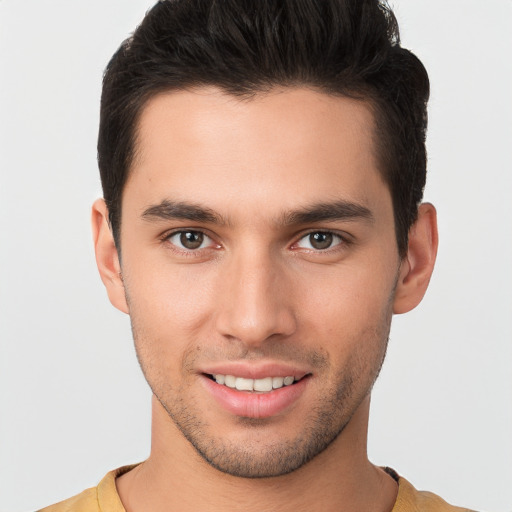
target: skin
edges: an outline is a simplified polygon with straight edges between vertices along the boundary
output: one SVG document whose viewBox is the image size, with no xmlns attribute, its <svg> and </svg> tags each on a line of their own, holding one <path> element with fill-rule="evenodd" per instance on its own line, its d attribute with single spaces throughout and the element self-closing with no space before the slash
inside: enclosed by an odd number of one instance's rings
<svg viewBox="0 0 512 512">
<path fill-rule="evenodd" d="M 407 258 L 399 259 L 390 192 L 380 175 L 373 145 L 373 116 L 366 103 L 303 89 L 279 89 L 244 101 L 211 88 L 160 94 L 148 102 L 139 121 L 136 159 L 122 196 L 121 262 L 109 229 L 104 201 L 98 199 L 93 208 L 93 226 L 98 266 L 113 305 L 130 315 L 138 359 L 154 394 L 152 444 L 150 459 L 116 481 L 126 511 L 196 510 L 208 503 L 208 510 L 294 510 L 391 510 L 397 494 L 396 482 L 367 460 L 366 445 L 370 392 L 384 359 L 392 314 L 407 312 L 421 301 L 433 268 L 437 246 L 435 209 L 429 204 L 421 205 L 418 220 L 411 230 Z M 227 410 L 211 393 L 212 382 L 205 374 L 227 366 L 241 372 L 275 373 L 278 367 L 305 376 L 292 403 L 267 416 L 255 405 L 247 416 Z M 335 218 L 328 218 L 321 212 L 337 210 Z"/>
</svg>

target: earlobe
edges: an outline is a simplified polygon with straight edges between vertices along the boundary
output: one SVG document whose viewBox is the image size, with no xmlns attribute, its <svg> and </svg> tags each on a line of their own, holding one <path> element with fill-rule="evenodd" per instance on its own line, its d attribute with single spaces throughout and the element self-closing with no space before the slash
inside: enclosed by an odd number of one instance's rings
<svg viewBox="0 0 512 512">
<path fill-rule="evenodd" d="M 402 262 L 395 294 L 393 313 L 398 314 L 405 313 L 416 307 L 421 301 L 427 289 L 433 270 L 437 252 L 438 242 L 437 219 L 435 207 L 429 203 L 424 203 L 419 206 L 418 218 L 409 231 L 408 252 Z"/>
<path fill-rule="evenodd" d="M 108 219 L 108 210 L 106 205 L 104 199 L 97 199 L 92 206 L 92 226 L 93 238 L 96 260 L 97 265 L 102 281 L 106 288 L 110 301 L 116 308 L 125 313 L 129 313 L 129 309 L 126 300 L 124 284 L 122 279 L 120 262 L 118 253 L 110 227 Z"/>
</svg>

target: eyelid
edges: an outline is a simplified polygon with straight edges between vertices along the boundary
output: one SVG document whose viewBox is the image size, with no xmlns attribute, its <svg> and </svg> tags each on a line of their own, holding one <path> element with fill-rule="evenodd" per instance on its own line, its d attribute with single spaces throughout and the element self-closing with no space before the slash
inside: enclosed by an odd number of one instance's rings
<svg viewBox="0 0 512 512">
<path fill-rule="evenodd" d="M 175 251 L 190 255 L 201 252 L 206 249 L 213 248 L 220 249 L 222 246 L 209 231 L 203 228 L 195 227 L 191 228 L 187 227 L 180 227 L 163 232 L 158 238 L 163 243 L 169 243 Z M 305 232 L 303 231 L 295 237 L 295 241 L 290 246 L 291 249 L 301 249 L 312 252 L 319 253 L 325 253 L 336 250 L 341 246 L 347 246 L 355 243 L 350 234 L 331 229 L 323 229 L 310 229 Z M 180 247 L 173 243 L 169 239 L 178 234 L 187 232 L 195 232 L 200 233 L 210 240 L 209 246 L 196 249 L 189 249 Z M 321 233 L 330 234 L 339 239 L 339 242 L 332 246 L 325 249 L 305 248 L 298 246 L 299 242 L 314 233 Z"/>
<path fill-rule="evenodd" d="M 159 238 L 161 242 L 166 243 L 166 242 L 173 247 L 173 250 L 186 254 L 198 253 L 206 249 L 213 248 L 220 248 L 221 246 L 214 238 L 211 234 L 208 233 L 205 229 L 201 228 L 194 228 L 180 227 L 165 232 L 160 235 Z M 188 249 L 180 246 L 170 241 L 173 236 L 183 233 L 187 233 L 188 232 L 201 233 L 204 237 L 210 239 L 208 246 L 195 249 Z"/>
<path fill-rule="evenodd" d="M 334 251 L 340 248 L 340 246 L 347 246 L 353 243 L 352 239 L 348 233 L 338 231 L 330 229 L 311 229 L 306 232 L 301 233 L 296 239 L 296 241 L 292 244 L 291 248 L 294 249 L 296 248 L 318 253 L 326 253 L 330 251 Z M 325 249 L 317 249 L 313 248 L 301 247 L 297 244 L 303 240 L 315 233 L 331 234 L 332 235 L 340 240 L 339 242 Z"/>
</svg>

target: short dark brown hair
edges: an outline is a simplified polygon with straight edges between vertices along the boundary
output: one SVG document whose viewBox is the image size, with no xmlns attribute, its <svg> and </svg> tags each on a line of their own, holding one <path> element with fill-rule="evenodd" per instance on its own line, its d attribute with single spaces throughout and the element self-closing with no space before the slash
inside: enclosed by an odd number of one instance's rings
<svg viewBox="0 0 512 512">
<path fill-rule="evenodd" d="M 429 80 L 424 66 L 411 52 L 401 47 L 398 27 L 394 14 L 383 0 L 161 0 L 150 10 L 132 36 L 124 41 L 109 63 L 104 76 L 98 146 L 98 159 L 104 195 L 116 244 L 120 247 L 119 237 L 122 193 L 133 160 L 138 119 L 147 101 L 160 92 L 214 85 L 235 96 L 249 97 L 277 86 L 305 86 L 333 95 L 341 95 L 367 101 L 374 111 L 376 152 L 383 178 L 390 188 L 393 203 L 397 243 L 400 256 L 406 255 L 409 230 L 416 218 L 426 179 L 426 158 L 425 141 L 427 122 L 426 106 L 429 94 Z"/>
</svg>

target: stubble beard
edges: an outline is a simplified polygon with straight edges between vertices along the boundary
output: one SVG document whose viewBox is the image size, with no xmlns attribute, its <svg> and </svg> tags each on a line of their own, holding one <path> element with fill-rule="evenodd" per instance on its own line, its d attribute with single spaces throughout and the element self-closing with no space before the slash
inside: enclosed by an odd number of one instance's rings
<svg viewBox="0 0 512 512">
<path fill-rule="evenodd" d="M 143 373 L 155 396 L 167 413 L 170 419 L 206 463 L 224 473 L 240 478 L 270 478 L 288 474 L 302 467 L 329 447 L 342 433 L 365 398 L 369 396 L 382 367 L 387 349 L 391 324 L 392 306 L 396 282 L 380 319 L 361 333 L 357 343 L 367 348 L 367 352 L 356 352 L 336 374 L 332 385 L 327 388 L 304 420 L 302 428 L 294 438 L 264 444 L 236 443 L 229 440 L 229 432 L 223 432 L 215 436 L 215 425 L 210 425 L 201 418 L 201 413 L 182 398 L 187 394 L 178 389 L 174 389 L 166 380 L 168 374 L 158 371 L 158 366 L 151 357 L 143 357 L 144 347 L 151 346 L 151 338 L 137 328 L 134 316 L 130 315 L 137 357 Z M 320 351 L 309 350 L 305 357 L 315 368 L 329 368 L 329 358 Z M 256 432 L 267 423 L 271 423 L 273 419 L 238 418 L 238 422 L 249 431 L 253 428 Z M 273 354 L 278 353 L 289 355 L 290 347 L 278 344 L 274 346 Z M 193 358 L 187 362 L 186 355 L 181 365 L 194 367 Z M 298 350 L 294 347 L 292 351 L 294 360 Z"/>
<path fill-rule="evenodd" d="M 252 442 L 243 443 L 231 441 L 229 431 L 215 433 L 215 425 L 209 424 L 201 418 L 201 412 L 183 398 L 187 394 L 165 385 L 162 376 L 156 378 L 150 364 L 136 351 L 144 374 L 155 396 L 167 413 L 170 419 L 204 461 L 221 472 L 237 477 L 248 478 L 267 478 L 289 474 L 306 464 L 330 446 L 341 434 L 358 408 L 369 394 L 380 371 L 386 351 L 389 329 L 389 325 L 384 338 L 379 341 L 380 351 L 368 368 L 361 357 L 349 361 L 338 373 L 332 385 L 328 388 L 303 420 L 299 430 L 293 438 L 281 439 L 277 442 Z M 238 418 L 238 427 L 244 428 L 248 434 L 254 429 L 255 437 L 261 438 L 261 430 L 270 425 L 273 419 Z M 317 353 L 314 357 L 317 362 L 323 358 L 322 354 Z M 327 366 L 329 361 L 322 361 L 321 366 Z M 370 343 L 375 344 L 377 340 L 373 339 Z"/>
<path fill-rule="evenodd" d="M 171 406 L 157 395 L 155 395 L 173 422 L 202 458 L 211 466 L 229 475 L 244 478 L 269 478 L 288 474 L 300 468 L 326 449 L 342 432 L 352 417 L 352 413 L 346 412 L 346 403 L 352 392 L 352 382 L 346 382 L 336 390 L 334 397 L 325 397 L 311 410 L 306 424 L 302 426 L 300 433 L 291 439 L 282 439 L 277 442 L 262 444 L 258 443 L 235 443 L 230 440 L 228 431 L 224 436 L 210 436 L 212 427 L 204 423 L 195 415 L 191 414 L 181 398 L 173 402 Z M 238 424 L 249 432 L 254 428 L 256 435 L 258 430 L 271 423 L 272 419 L 238 418 Z M 357 403 L 360 404 L 367 395 L 365 392 Z"/>
</svg>

